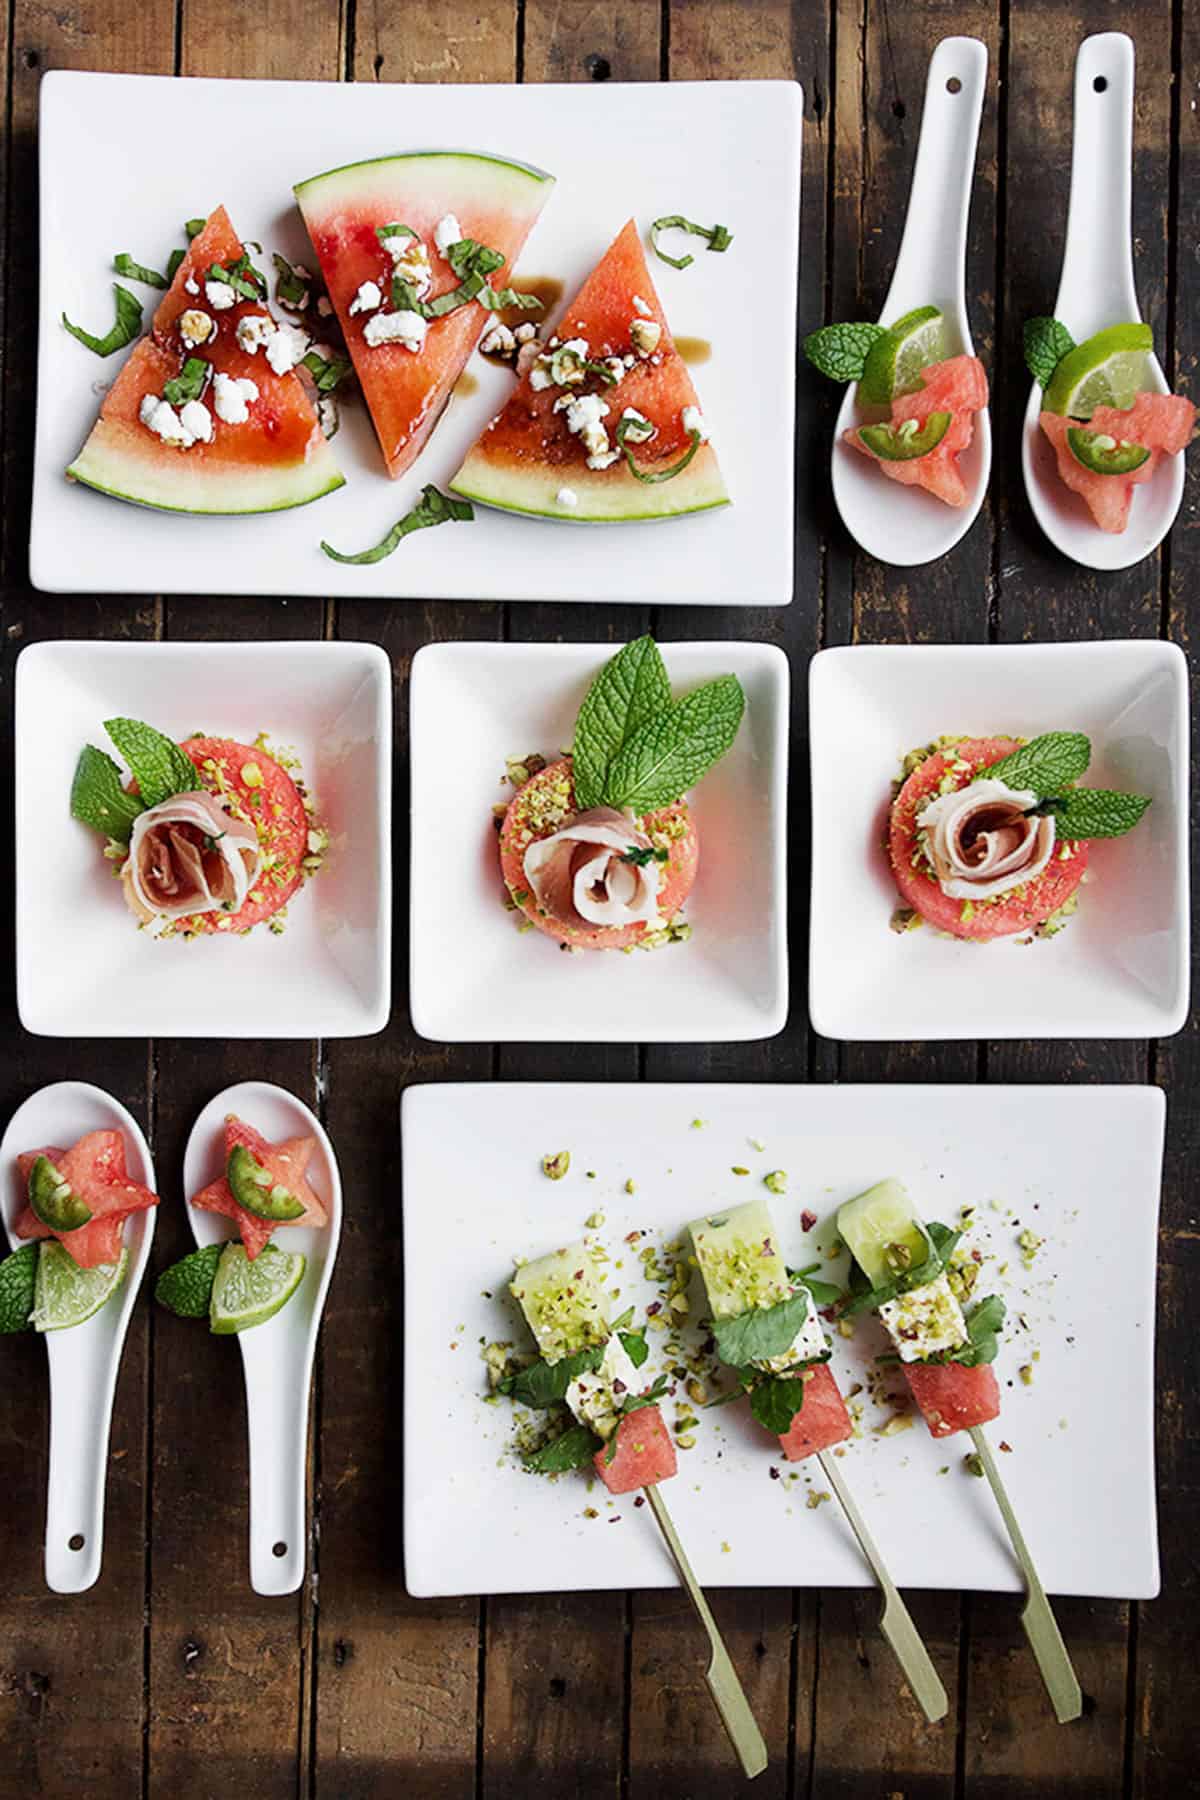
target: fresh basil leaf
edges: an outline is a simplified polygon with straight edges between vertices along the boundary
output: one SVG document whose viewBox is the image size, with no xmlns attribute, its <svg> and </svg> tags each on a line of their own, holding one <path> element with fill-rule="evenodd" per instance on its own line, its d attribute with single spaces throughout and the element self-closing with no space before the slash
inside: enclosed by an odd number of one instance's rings
<svg viewBox="0 0 1200 1800">
<path fill-rule="evenodd" d="M 1068 329 L 1053 317 L 1041 316 L 1026 321 L 1023 330 L 1023 347 L 1026 364 L 1034 378 L 1045 389 L 1049 384 L 1061 359 L 1077 346 Z"/>
<path fill-rule="evenodd" d="M 207 222 L 207 217 L 194 217 L 185 222 L 184 230 L 189 243 L 193 241 L 204 228 Z"/>
<path fill-rule="evenodd" d="M 609 766 L 626 742 L 652 716 L 670 709 L 672 702 L 670 683 L 658 646 L 648 634 L 624 646 L 596 676 L 584 699 L 576 723 L 573 742 L 573 777 L 576 802 L 582 811 L 601 805 Z"/>
<path fill-rule="evenodd" d="M 247 252 L 243 251 L 241 256 L 224 265 L 212 264 L 207 273 L 206 279 L 229 286 L 243 298 L 253 301 L 266 298 L 267 284 L 265 278 L 253 265 Z"/>
<path fill-rule="evenodd" d="M 462 280 L 476 273 L 485 278 L 503 266 L 505 259 L 503 254 L 470 238 L 465 238 L 449 246 L 446 252 L 446 258 L 455 275 Z"/>
<path fill-rule="evenodd" d="M 448 522 L 470 522 L 475 517 L 471 503 L 443 494 L 430 483 L 423 488 L 420 502 L 397 522 L 379 544 L 368 550 L 353 554 L 340 553 L 322 540 L 321 547 L 324 553 L 334 561 L 347 564 L 374 564 L 391 555 L 404 537 L 416 531 L 441 525 Z"/>
<path fill-rule="evenodd" d="M 309 350 L 302 359 L 302 365 L 312 377 L 318 392 L 322 394 L 331 393 L 351 371 L 352 365 L 350 359 L 336 354 L 326 359 L 314 350 Z"/>
<path fill-rule="evenodd" d="M 114 254 L 113 263 L 114 271 L 127 279 L 131 279 L 159 289 L 166 289 L 169 284 L 168 278 L 156 271 L 138 263 L 126 252 Z"/>
<path fill-rule="evenodd" d="M 698 782 L 729 749 L 739 728 L 744 708 L 744 694 L 737 677 L 728 674 L 706 684 L 664 712 L 652 716 L 626 741 L 611 763 L 605 783 L 604 799 L 609 805 L 640 815 L 670 805 Z"/>
<path fill-rule="evenodd" d="M 816 1279 L 807 1273 L 802 1273 L 797 1277 L 807 1289 L 816 1305 L 820 1307 L 836 1305 L 843 1297 L 843 1290 L 835 1284 Z"/>
<path fill-rule="evenodd" d="M 968 1343 L 946 1354 L 946 1360 L 956 1362 L 963 1366 L 973 1366 L 994 1361 L 998 1351 L 998 1335 L 1003 1325 L 1007 1310 L 1004 1300 L 993 1294 L 982 1300 L 966 1314 Z"/>
<path fill-rule="evenodd" d="M 389 237 L 417 238 L 417 234 L 412 228 L 400 222 L 392 222 L 375 228 L 375 233 L 380 242 L 384 243 Z"/>
<path fill-rule="evenodd" d="M 756 1420 L 774 1435 L 781 1436 L 788 1434 L 797 1413 L 801 1411 L 804 1403 L 805 1381 L 797 1376 L 768 1375 L 756 1383 L 750 1393 L 750 1409 Z"/>
<path fill-rule="evenodd" d="M 497 291 L 486 282 L 476 297 L 480 304 L 490 311 L 518 309 L 522 311 L 542 310 L 545 303 L 535 295 L 519 291 L 510 286 Z"/>
<path fill-rule="evenodd" d="M 626 440 L 631 430 L 639 434 L 635 436 L 634 442 L 645 442 L 640 421 L 621 418 L 616 429 L 615 437 L 617 445 L 623 452 L 630 471 L 643 484 L 657 484 L 671 479 L 685 470 L 697 453 L 703 441 L 701 433 L 695 429 L 689 432 L 689 446 L 677 462 L 668 468 L 655 471 L 644 471 L 637 466 L 633 453 Z"/>
<path fill-rule="evenodd" d="M 1057 837 L 1061 840 L 1112 838 L 1124 835 L 1136 826 L 1151 803 L 1148 796 L 1105 790 L 1071 788 L 1063 797 L 1055 812 Z"/>
<path fill-rule="evenodd" d="M 70 792 L 70 811 L 73 817 L 117 842 L 128 843 L 134 819 L 146 808 L 142 799 L 125 791 L 121 773 L 115 761 L 106 753 L 87 744 L 80 754 Z"/>
<path fill-rule="evenodd" d="M 822 327 L 805 337 L 803 347 L 806 358 L 820 373 L 839 383 L 858 381 L 864 372 L 867 354 L 872 344 L 886 333 L 879 325 L 862 322 L 844 322 Z"/>
<path fill-rule="evenodd" d="M 937 1221 L 930 1221 L 925 1229 L 930 1252 L 922 1262 L 897 1275 L 893 1281 L 872 1289 L 866 1285 L 866 1280 L 857 1264 L 851 1268 L 850 1297 L 841 1310 L 848 1316 L 879 1307 L 918 1287 L 925 1285 L 943 1272 L 962 1234 Z"/>
<path fill-rule="evenodd" d="M 1060 794 L 1065 787 L 1079 779 L 1087 769 L 1091 754 L 1090 740 L 1082 733 L 1057 731 L 1042 734 L 995 763 L 976 771 L 973 780 L 988 779 L 1003 780 L 1010 788 L 1032 790 L 1039 798 Z"/>
<path fill-rule="evenodd" d="M 104 337 L 97 337 L 71 322 L 64 312 L 61 316 L 62 325 L 79 341 L 99 356 L 106 357 L 123 348 L 134 340 L 140 333 L 142 321 L 142 304 L 125 288 L 114 282 L 113 287 L 116 311 L 114 324 Z"/>
<path fill-rule="evenodd" d="M 173 406 L 178 406 L 200 397 L 205 389 L 211 370 L 209 363 L 202 358 L 188 356 L 179 375 L 166 381 L 163 386 L 163 397 Z"/>
<path fill-rule="evenodd" d="M 514 1401 L 533 1409 L 544 1409 L 554 1404 L 564 1401 L 569 1385 L 582 1374 L 598 1370 L 603 1360 L 604 1346 L 591 1346 L 552 1364 L 540 1359 L 514 1375 L 501 1381 L 498 1390 L 511 1397 Z"/>
<path fill-rule="evenodd" d="M 693 263 L 695 257 L 686 253 L 681 257 L 674 257 L 661 248 L 658 238 L 660 232 L 673 229 L 679 229 L 705 239 L 707 247 L 710 251 L 724 252 L 732 241 L 732 235 L 724 225 L 716 224 L 709 228 L 688 220 L 680 215 L 668 215 L 653 221 L 650 230 L 651 246 L 660 259 L 676 269 L 685 269 Z"/>
<path fill-rule="evenodd" d="M 575 1425 L 551 1442 L 523 1459 L 523 1467 L 530 1472 L 548 1474 L 565 1472 L 586 1466 L 591 1463 L 597 1450 L 601 1447 L 601 1441 L 585 1426 Z"/>
<path fill-rule="evenodd" d="M 286 257 L 275 251 L 272 258 L 276 273 L 276 295 L 280 302 L 295 309 L 303 309 L 309 297 L 312 282 L 300 275 Z"/>
<path fill-rule="evenodd" d="M 176 275 L 185 258 L 186 254 L 184 250 L 177 248 L 171 252 L 168 262 L 166 273 L 168 285 L 173 283 Z"/>
<path fill-rule="evenodd" d="M 649 1348 L 644 1331 L 620 1330 L 617 1334 L 625 1351 L 635 1368 L 641 1368 L 649 1357 Z"/>
<path fill-rule="evenodd" d="M 721 1361 L 738 1368 L 782 1354 L 789 1349 L 808 1317 L 810 1300 L 805 1291 L 767 1308 L 754 1308 L 730 1318 L 713 1321 L 712 1329 L 718 1355 Z"/>
<path fill-rule="evenodd" d="M 197 790 L 202 786 L 195 764 L 170 738 L 141 721 L 118 717 L 104 721 L 105 729 L 129 766 L 137 783 L 142 803 L 149 809 L 175 794 Z"/>
<path fill-rule="evenodd" d="M 415 289 L 407 279 L 397 274 L 393 274 L 391 285 L 391 298 L 393 310 L 399 311 L 403 310 L 415 312 L 422 317 L 428 316 L 423 303 L 418 297 Z"/>
</svg>

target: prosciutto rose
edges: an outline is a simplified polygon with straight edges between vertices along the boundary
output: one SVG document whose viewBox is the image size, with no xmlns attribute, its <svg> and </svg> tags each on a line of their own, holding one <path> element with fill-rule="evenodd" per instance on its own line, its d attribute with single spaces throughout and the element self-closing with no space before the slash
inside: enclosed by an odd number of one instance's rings
<svg viewBox="0 0 1200 1800">
<path fill-rule="evenodd" d="M 145 921 L 218 911 L 236 912 L 243 906 L 260 869 L 259 839 L 255 824 L 234 817 L 211 792 L 198 789 L 176 794 L 137 815 L 131 831 L 129 855 L 121 870 L 125 898 L 133 911 Z"/>
<path fill-rule="evenodd" d="M 661 869 L 651 842 L 628 814 L 609 807 L 598 807 L 579 814 L 570 825 L 528 846 L 524 859 L 524 874 L 538 906 L 563 926 L 623 928 L 638 923 L 654 924 L 658 920 Z"/>
<path fill-rule="evenodd" d="M 1012 790 L 1002 780 L 984 777 L 930 801 L 919 814 L 918 821 L 941 891 L 950 898 L 977 901 L 999 895 L 1036 878 L 1046 869 L 1055 846 L 1056 830 L 1053 816 L 1030 816 L 1039 798 L 1030 790 Z"/>
</svg>

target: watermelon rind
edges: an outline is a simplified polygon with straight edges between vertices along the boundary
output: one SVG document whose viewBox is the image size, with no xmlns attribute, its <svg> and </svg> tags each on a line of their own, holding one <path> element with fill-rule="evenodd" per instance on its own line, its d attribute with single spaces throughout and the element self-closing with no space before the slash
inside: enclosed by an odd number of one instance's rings
<svg viewBox="0 0 1200 1800">
<path fill-rule="evenodd" d="M 302 465 L 211 470 L 188 461 L 187 455 L 149 442 L 145 448 L 129 443 L 131 433 L 117 422 L 99 420 L 83 449 L 67 471 L 68 478 L 102 493 L 155 510 L 206 515 L 262 514 L 307 505 L 346 484 L 327 443 L 322 439 Z"/>
<path fill-rule="evenodd" d="M 346 164 L 294 184 L 293 191 L 299 204 L 328 201 L 347 203 L 356 207 L 370 205 L 377 187 L 385 198 L 393 194 L 396 165 L 422 161 L 432 166 L 422 171 L 422 198 L 432 190 L 431 178 L 439 172 L 431 165 L 444 163 L 456 195 L 461 194 L 462 164 L 475 165 L 470 172 L 477 191 L 491 186 L 501 201 L 515 183 L 554 184 L 554 176 L 532 165 L 475 151 L 429 150 L 396 153 Z"/>
<path fill-rule="evenodd" d="M 501 467 L 472 450 L 449 486 L 455 494 L 487 506 L 512 513 L 550 519 L 573 525 L 625 522 L 656 522 L 718 509 L 731 503 L 714 454 L 704 445 L 690 467 L 669 483 L 649 488 L 628 472 L 533 468 Z M 557 493 L 565 484 L 575 492 L 578 504 L 567 509 L 557 502 Z"/>
</svg>

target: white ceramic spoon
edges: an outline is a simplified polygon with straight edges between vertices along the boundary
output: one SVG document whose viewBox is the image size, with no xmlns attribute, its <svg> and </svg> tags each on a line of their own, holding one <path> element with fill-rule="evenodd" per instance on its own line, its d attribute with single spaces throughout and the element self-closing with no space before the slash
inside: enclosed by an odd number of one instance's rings
<svg viewBox="0 0 1200 1800">
<path fill-rule="evenodd" d="M 190 1134 L 184 1160 L 184 1193 L 190 1196 L 224 1173 L 224 1118 L 234 1112 L 273 1142 L 310 1134 L 318 1142 L 307 1176 L 330 1214 L 327 1227 L 283 1226 L 275 1234 L 278 1248 L 307 1255 L 306 1273 L 298 1289 L 272 1319 L 238 1334 L 243 1359 L 249 1436 L 250 1579 L 256 1593 L 275 1596 L 295 1591 L 303 1580 L 306 1557 L 306 1470 L 310 1386 L 317 1336 L 340 1237 L 342 1210 L 340 1175 L 330 1140 L 313 1114 L 299 1099 L 274 1084 L 250 1080 L 223 1090 L 202 1110 Z M 197 1245 L 217 1243 L 238 1235 L 231 1219 L 190 1206 L 187 1212 Z"/>
<path fill-rule="evenodd" d="M 1086 38 L 1080 46 L 1075 65 L 1073 159 L 1065 251 L 1054 314 L 1079 343 L 1108 325 L 1141 320 L 1133 271 L 1131 201 L 1134 44 L 1124 33 L 1103 33 Z M 1114 570 L 1130 567 L 1152 552 L 1171 528 L 1182 501 L 1185 475 L 1183 455 L 1163 456 L 1150 482 L 1135 488 L 1128 526 L 1122 534 L 1100 531 L 1082 499 L 1069 490 L 1058 476 L 1053 448 L 1038 424 L 1044 392 L 1034 381 L 1024 422 L 1022 464 L 1030 505 L 1043 531 L 1061 552 L 1087 568 Z M 1147 388 L 1164 394 L 1169 388 L 1156 357 L 1148 358 Z"/>
<path fill-rule="evenodd" d="M 987 46 L 973 38 L 955 37 L 940 41 L 930 61 L 917 153 L 903 237 L 892 280 L 878 323 L 886 326 L 921 305 L 939 306 L 945 315 L 947 355 L 974 354 L 966 302 L 966 240 L 978 136 L 987 75 Z M 980 512 L 991 470 L 991 426 L 987 409 L 977 415 L 972 442 L 959 461 L 970 498 L 962 508 L 951 507 L 921 490 L 891 482 L 867 456 L 843 443 L 844 432 L 880 415 L 858 407 L 855 384 L 850 384 L 839 412 L 832 455 L 832 488 L 843 523 L 862 547 L 881 561 L 902 567 L 927 563 L 947 552 L 963 537 Z"/>
<path fill-rule="evenodd" d="M 112 1405 L 125 1337 L 144 1274 L 155 1230 L 156 1208 L 131 1214 L 124 1229 L 129 1261 L 123 1285 L 93 1317 L 75 1326 L 45 1333 L 50 1392 L 50 1435 L 45 1554 L 46 1584 L 57 1593 L 79 1593 L 91 1587 L 100 1575 L 103 1549 L 104 1505 Z M 12 1229 L 26 1198 L 15 1167 L 18 1153 L 48 1146 L 70 1148 L 85 1132 L 113 1128 L 123 1132 L 129 1176 L 151 1189 L 155 1187 L 154 1167 L 144 1135 L 128 1111 L 105 1091 L 87 1082 L 63 1081 L 39 1089 L 16 1110 L 0 1145 L 4 1187 L 4 1224 L 11 1249 L 21 1246 Z"/>
</svg>

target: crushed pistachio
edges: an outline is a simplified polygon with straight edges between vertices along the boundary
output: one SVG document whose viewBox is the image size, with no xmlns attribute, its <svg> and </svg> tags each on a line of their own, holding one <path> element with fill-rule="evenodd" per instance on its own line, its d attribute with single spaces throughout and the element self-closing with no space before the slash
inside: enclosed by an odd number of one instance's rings
<svg viewBox="0 0 1200 1800">
<path fill-rule="evenodd" d="M 985 1474 L 982 1459 L 978 1453 L 972 1452 L 963 1456 L 963 1467 L 965 1472 L 972 1476 L 982 1479 Z"/>
<path fill-rule="evenodd" d="M 785 1170 L 774 1170 L 764 1176 L 764 1185 L 772 1194 L 779 1195 L 786 1194 L 788 1186 L 788 1177 Z"/>
<path fill-rule="evenodd" d="M 556 1153 L 544 1155 L 541 1163 L 543 1174 L 551 1180 L 561 1180 L 567 1173 L 570 1166 L 571 1156 L 569 1151 L 565 1150 Z"/>
<path fill-rule="evenodd" d="M 1033 1385 L 1034 1375 L 1032 1364 L 1025 1364 L 1020 1367 L 1018 1372 L 1020 1380 L 1024 1385 L 1029 1386 Z"/>
<path fill-rule="evenodd" d="M 806 1497 L 806 1507 L 810 1510 L 815 1510 L 822 1504 L 831 1500 L 831 1493 L 826 1490 L 818 1490 L 812 1489 Z"/>
</svg>

